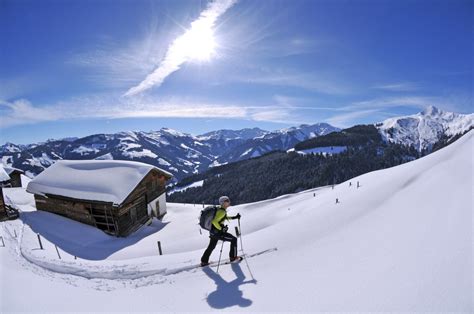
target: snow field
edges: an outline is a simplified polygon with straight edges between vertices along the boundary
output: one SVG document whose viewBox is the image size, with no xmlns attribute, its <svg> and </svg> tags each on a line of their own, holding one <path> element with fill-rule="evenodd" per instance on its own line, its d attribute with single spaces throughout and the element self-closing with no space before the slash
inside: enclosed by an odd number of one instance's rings
<svg viewBox="0 0 474 314">
<path fill-rule="evenodd" d="M 1 223 L 0 231 L 6 242 L 6 248 L 0 248 L 2 286 L 0 311 L 252 311 L 298 311 L 408 311 L 413 312 L 442 311 L 469 312 L 473 311 L 472 222 L 473 200 L 473 131 L 451 145 L 422 159 L 396 167 L 366 174 L 334 187 L 323 187 L 256 203 L 231 206 L 229 216 L 240 212 L 244 247 L 246 254 L 278 246 L 277 251 L 250 258 L 248 262 L 256 281 L 252 281 L 246 263 L 222 266 L 217 275 L 214 268 L 190 268 L 197 263 L 208 242 L 207 234 L 199 234 L 197 219 L 202 206 L 168 204 L 168 214 L 163 222 L 155 221 L 124 240 L 110 237 L 95 229 L 52 214 L 34 211 L 28 201 L 22 200 L 18 192 L 9 198 L 25 211 L 22 215 L 25 227 L 20 220 Z M 38 250 L 36 235 L 38 231 L 43 235 L 46 251 Z M 59 262 L 53 243 L 57 244 L 65 257 Z M 61 299 L 55 305 L 46 301 L 51 294 Z M 220 242 L 211 256 L 211 261 L 219 258 Z M 162 242 L 164 256 L 158 256 L 157 240 Z M 223 258 L 227 256 L 229 245 L 224 244 Z M 231 221 L 229 230 L 233 231 L 237 221 Z M 11 235 L 13 229 L 17 230 L 18 238 Z M 31 303 L 24 303 L 25 294 Z M 74 254 L 82 257 L 73 259 Z"/>
</svg>

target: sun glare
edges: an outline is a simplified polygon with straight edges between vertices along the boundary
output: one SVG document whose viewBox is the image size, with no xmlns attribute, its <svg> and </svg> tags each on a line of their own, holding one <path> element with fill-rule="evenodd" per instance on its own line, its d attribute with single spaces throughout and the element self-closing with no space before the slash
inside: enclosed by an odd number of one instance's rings
<svg viewBox="0 0 474 314">
<path fill-rule="evenodd" d="M 207 23 L 198 23 L 196 22 L 192 24 L 192 26 L 180 39 L 178 45 L 181 55 L 186 57 L 189 61 L 209 61 L 215 53 L 216 42 L 215 41 L 212 26 Z"/>
</svg>

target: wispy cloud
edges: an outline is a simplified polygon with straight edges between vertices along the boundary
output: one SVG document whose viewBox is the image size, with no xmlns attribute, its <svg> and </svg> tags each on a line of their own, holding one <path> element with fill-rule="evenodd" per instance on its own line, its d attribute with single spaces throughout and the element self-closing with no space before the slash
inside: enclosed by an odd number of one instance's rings
<svg viewBox="0 0 474 314">
<path fill-rule="evenodd" d="M 0 120 L 0 127 L 8 127 L 16 125 L 20 125 L 29 124 L 48 121 L 53 121 L 57 120 L 61 118 L 62 113 L 53 110 L 49 110 L 52 108 L 45 108 L 33 106 L 28 100 L 20 99 L 12 102 L 2 101 L 0 99 L 0 114 L 2 117 Z"/>
<path fill-rule="evenodd" d="M 174 72 L 180 69 L 181 65 L 191 59 L 192 55 L 190 50 L 199 48 L 200 42 L 196 42 L 199 32 L 207 31 L 211 32 L 218 18 L 228 10 L 232 6 L 236 3 L 236 0 L 217 0 L 210 3 L 207 9 L 203 11 L 198 19 L 191 23 L 191 28 L 178 38 L 171 44 L 159 66 L 140 83 L 136 86 L 129 89 L 124 95 L 127 96 L 135 95 L 144 91 L 154 86 L 160 86 L 167 77 Z M 194 42 L 194 47 L 190 46 L 190 42 Z"/>
<path fill-rule="evenodd" d="M 393 111 L 394 108 L 402 108 L 415 110 L 413 114 L 420 111 L 431 105 L 444 109 L 453 108 L 457 106 L 448 99 L 442 97 L 422 96 L 407 96 L 405 97 L 385 97 L 362 101 L 354 102 L 349 105 L 337 107 L 335 110 L 335 115 L 325 120 L 329 123 L 341 127 L 347 127 L 353 125 L 355 121 L 359 121 L 365 117 L 370 117 L 372 122 L 375 123 L 387 118 L 400 115 Z"/>
<path fill-rule="evenodd" d="M 373 86 L 374 89 L 385 90 L 383 91 L 402 92 L 411 92 L 415 91 L 419 89 L 419 85 L 411 82 L 401 82 L 399 83 L 385 84 L 377 85 Z"/>
<path fill-rule="evenodd" d="M 298 88 L 313 92 L 332 95 L 344 95 L 352 92 L 352 87 L 334 80 L 323 74 L 318 75 L 311 73 L 280 70 L 261 70 L 251 73 L 247 73 L 244 75 L 229 76 L 229 80 L 243 83 L 252 84 Z"/>
<path fill-rule="evenodd" d="M 409 108 L 422 109 L 430 105 L 441 106 L 447 105 L 446 100 L 439 97 L 423 96 L 407 96 L 405 97 L 385 97 L 379 98 L 363 101 L 355 102 L 348 106 L 344 107 L 340 109 L 346 110 L 373 109 L 386 110 L 390 108 L 401 107 Z"/>
<path fill-rule="evenodd" d="M 126 98 L 118 96 L 102 95 L 93 95 L 95 96 L 79 97 L 49 105 L 34 105 L 27 100 L 22 99 L 11 102 L 0 102 L 0 113 L 2 117 L 0 121 L 0 128 L 5 128 L 22 125 L 53 121 L 58 121 L 88 119 L 112 119 L 135 118 L 205 118 L 238 119 L 283 123 L 300 123 L 295 107 L 277 102 L 264 106 L 248 105 L 202 101 L 192 99 L 175 97 L 161 98 L 150 97 L 134 98 Z"/>
<path fill-rule="evenodd" d="M 345 128 L 343 127 L 348 127 L 354 124 L 354 121 L 361 118 L 371 116 L 375 113 L 376 113 L 380 110 L 374 109 L 370 110 L 362 110 L 344 113 L 342 114 L 337 114 L 325 120 L 328 123 L 335 126 Z"/>
<path fill-rule="evenodd" d="M 162 47 L 171 41 L 170 35 L 164 32 L 162 29 L 168 26 L 164 24 L 158 27 L 156 18 L 153 18 L 147 27 L 143 35 L 136 38 L 127 43 L 119 42 L 112 38 L 106 37 L 102 37 L 97 45 L 88 51 L 75 53 L 67 60 L 67 64 L 82 67 L 85 71 L 81 72 L 85 79 L 89 80 L 99 87 L 112 88 L 125 88 L 135 83 L 156 67 L 165 54 L 166 50 Z"/>
</svg>

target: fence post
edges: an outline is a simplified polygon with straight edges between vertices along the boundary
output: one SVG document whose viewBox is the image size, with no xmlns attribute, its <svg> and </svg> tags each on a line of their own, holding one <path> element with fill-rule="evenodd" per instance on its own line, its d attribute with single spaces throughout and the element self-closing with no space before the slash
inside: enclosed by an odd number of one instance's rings
<svg viewBox="0 0 474 314">
<path fill-rule="evenodd" d="M 0 238 L 2 242 L 2 247 L 5 247 L 5 244 L 2 236 L 0 236 Z"/>
<path fill-rule="evenodd" d="M 61 259 L 61 258 L 57 245 L 55 245 L 55 246 L 59 259 Z"/>
<path fill-rule="evenodd" d="M 162 254 L 161 242 L 160 241 L 156 242 L 158 243 L 158 247 L 159 253 L 161 256 Z"/>
<path fill-rule="evenodd" d="M 43 250 L 43 248 L 41 240 L 39 233 L 37 233 L 38 240 L 40 245 L 40 249 Z"/>
<path fill-rule="evenodd" d="M 14 229 L 14 237 L 17 238 L 16 229 Z"/>
</svg>

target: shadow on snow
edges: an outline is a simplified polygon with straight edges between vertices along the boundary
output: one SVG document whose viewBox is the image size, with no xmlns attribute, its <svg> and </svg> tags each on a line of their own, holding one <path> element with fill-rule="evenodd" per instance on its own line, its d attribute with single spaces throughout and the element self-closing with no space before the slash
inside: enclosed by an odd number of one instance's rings
<svg viewBox="0 0 474 314">
<path fill-rule="evenodd" d="M 143 226 L 138 230 L 127 237 L 121 238 L 109 235 L 98 229 L 92 226 L 80 223 L 62 216 L 43 211 L 21 212 L 20 219 L 33 230 L 33 232 L 38 233 L 50 242 L 56 245 L 64 251 L 79 258 L 93 260 L 102 260 L 116 252 L 126 247 L 131 246 L 150 235 L 155 233 L 164 228 L 167 224 L 155 219 L 150 226 Z"/>
<path fill-rule="evenodd" d="M 216 290 L 210 293 L 207 297 L 207 302 L 212 308 L 221 309 L 234 306 L 247 307 L 252 304 L 252 300 L 243 297 L 243 292 L 239 289 L 240 285 L 251 283 L 257 284 L 257 280 L 249 280 L 245 281 L 245 276 L 241 269 L 240 264 L 236 263 L 231 265 L 232 269 L 236 275 L 237 278 L 229 282 L 224 279 L 210 267 L 204 267 L 203 271 L 207 276 L 213 280 L 216 285 Z"/>
</svg>

